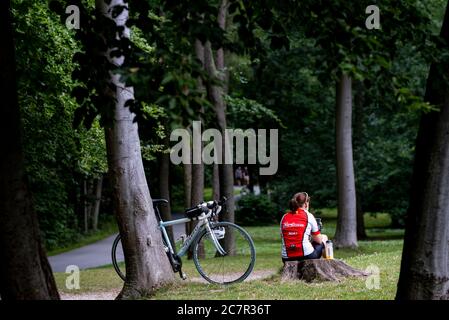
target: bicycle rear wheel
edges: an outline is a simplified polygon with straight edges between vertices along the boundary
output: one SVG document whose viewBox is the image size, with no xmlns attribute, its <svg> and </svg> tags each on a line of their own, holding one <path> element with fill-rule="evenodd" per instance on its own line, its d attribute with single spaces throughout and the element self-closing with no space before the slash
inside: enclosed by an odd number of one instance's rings
<svg viewBox="0 0 449 320">
<path fill-rule="evenodd" d="M 126 271 L 125 267 L 124 256 L 121 241 L 121 237 L 119 233 L 113 242 L 111 255 L 112 257 L 112 261 L 114 268 L 116 272 L 123 281 L 127 280 L 126 279 Z"/>
<path fill-rule="evenodd" d="M 127 280 L 126 279 L 126 268 L 124 258 L 123 248 L 122 247 L 121 238 L 120 234 L 118 234 L 113 243 L 111 253 L 112 260 L 113 266 L 116 272 L 123 281 Z M 173 268 L 174 268 L 174 263 L 176 263 L 180 264 L 180 262 L 176 260 L 174 260 L 177 256 L 170 255 L 169 258 Z M 167 247 L 166 242 L 163 237 L 163 243 L 165 247 Z M 177 272 L 179 271 L 177 270 L 173 270 Z M 166 254 L 169 255 L 169 253 Z"/>
<path fill-rule="evenodd" d="M 254 244 L 249 234 L 242 228 L 232 223 L 227 222 L 211 223 L 211 229 L 218 239 L 221 246 L 225 251 L 224 255 L 219 253 L 207 229 L 204 229 L 193 245 L 193 257 L 196 268 L 202 277 L 210 283 L 221 284 L 230 284 L 240 282 L 246 279 L 252 271 L 255 263 L 256 255 Z M 231 237 L 235 241 L 228 241 Z"/>
</svg>

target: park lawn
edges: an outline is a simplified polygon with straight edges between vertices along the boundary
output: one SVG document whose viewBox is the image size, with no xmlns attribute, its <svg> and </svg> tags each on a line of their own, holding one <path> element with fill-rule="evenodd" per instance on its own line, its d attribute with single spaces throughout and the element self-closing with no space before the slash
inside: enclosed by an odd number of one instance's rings
<svg viewBox="0 0 449 320">
<path fill-rule="evenodd" d="M 376 240 L 359 241 L 359 248 L 355 250 L 335 250 L 335 258 L 343 260 L 351 266 L 362 269 L 372 266 L 378 267 L 380 274 L 380 289 L 369 289 L 366 284 L 367 279 L 347 279 L 339 283 L 314 283 L 308 284 L 301 281 L 286 283 L 281 283 L 279 272 L 282 266 L 280 258 L 280 238 L 278 225 L 258 227 L 245 227 L 255 242 L 257 257 L 255 268 L 255 272 L 271 271 L 275 274 L 263 280 L 249 281 L 229 286 L 221 286 L 180 280 L 177 275 L 175 283 L 159 290 L 149 299 L 191 299 L 195 300 L 210 299 L 394 299 L 399 272 L 402 249 L 402 240 L 403 230 L 395 230 L 387 228 L 390 221 L 388 215 L 384 214 L 371 215 L 367 214 L 365 218 L 368 234 Z M 122 283 L 110 265 L 99 268 L 80 271 L 80 290 L 69 290 L 65 288 L 65 280 L 67 275 L 63 273 L 55 273 L 56 281 L 61 292 L 71 294 L 91 292 L 101 292 L 120 289 Z M 320 215 L 323 219 L 324 232 L 332 236 L 335 231 L 335 225 L 336 211 L 332 209 L 323 209 Z M 189 278 L 199 278 L 192 261 L 184 259 L 184 270 Z M 383 238 L 388 240 L 377 240 Z"/>
<path fill-rule="evenodd" d="M 213 199 L 213 191 L 212 187 L 205 187 L 204 190 L 204 200 L 206 201 L 215 200 L 219 200 L 217 199 Z M 233 192 L 234 196 L 239 195 L 241 191 L 241 188 L 237 187 L 235 187 Z"/>
</svg>

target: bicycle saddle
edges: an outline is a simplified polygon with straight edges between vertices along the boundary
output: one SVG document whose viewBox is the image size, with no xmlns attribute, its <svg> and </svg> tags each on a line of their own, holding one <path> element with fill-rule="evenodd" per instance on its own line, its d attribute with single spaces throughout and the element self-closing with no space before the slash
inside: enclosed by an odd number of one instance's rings
<svg viewBox="0 0 449 320">
<path fill-rule="evenodd" d="M 162 203 L 168 203 L 168 200 L 164 199 L 155 199 L 151 200 L 153 201 L 153 206 L 157 206 Z"/>
</svg>

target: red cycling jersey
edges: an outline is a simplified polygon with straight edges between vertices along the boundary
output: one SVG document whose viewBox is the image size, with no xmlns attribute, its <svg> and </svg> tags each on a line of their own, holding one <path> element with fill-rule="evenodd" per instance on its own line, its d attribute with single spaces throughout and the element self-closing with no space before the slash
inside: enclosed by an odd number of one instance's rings
<svg viewBox="0 0 449 320">
<path fill-rule="evenodd" d="M 281 220 L 282 253 L 282 258 L 293 258 L 306 256 L 312 253 L 314 249 L 310 241 L 310 235 L 316 235 L 320 234 L 316 220 L 313 215 L 306 210 L 301 208 L 299 208 L 296 212 L 292 213 L 292 212 L 285 214 Z"/>
</svg>

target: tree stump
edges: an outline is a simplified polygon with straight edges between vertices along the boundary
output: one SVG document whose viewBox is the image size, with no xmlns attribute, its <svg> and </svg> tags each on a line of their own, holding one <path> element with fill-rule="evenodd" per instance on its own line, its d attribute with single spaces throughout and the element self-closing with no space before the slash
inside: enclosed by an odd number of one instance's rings
<svg viewBox="0 0 449 320">
<path fill-rule="evenodd" d="M 281 281 L 299 280 L 303 280 L 307 282 L 318 281 L 318 282 L 329 281 L 339 282 L 346 277 L 362 277 L 367 276 L 370 274 L 353 268 L 342 261 L 333 259 L 332 260 L 322 259 L 309 259 L 311 260 L 295 261 L 286 261 L 282 270 L 281 277 Z"/>
</svg>

